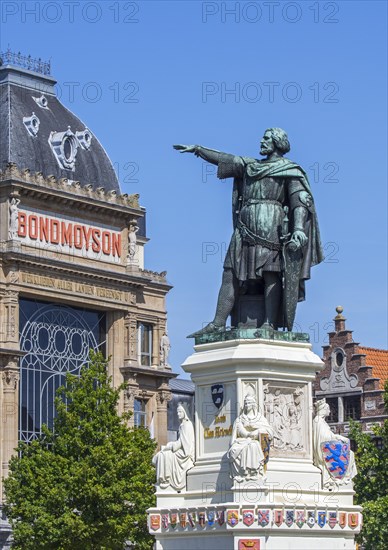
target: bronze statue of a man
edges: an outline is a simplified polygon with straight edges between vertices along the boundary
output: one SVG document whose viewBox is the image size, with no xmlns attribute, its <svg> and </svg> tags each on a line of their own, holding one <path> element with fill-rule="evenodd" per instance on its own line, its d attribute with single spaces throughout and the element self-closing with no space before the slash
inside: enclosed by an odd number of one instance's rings
<svg viewBox="0 0 388 550">
<path fill-rule="evenodd" d="M 262 310 L 257 316 L 257 326 L 268 326 L 276 329 L 283 327 L 292 330 L 297 302 L 305 299 L 304 281 L 310 278 L 310 267 L 323 261 L 318 225 L 311 190 L 306 173 L 300 166 L 283 156 L 291 149 L 286 131 L 279 128 L 268 128 L 261 141 L 260 154 L 267 157 L 263 160 L 232 155 L 196 145 L 177 145 L 173 147 L 183 153 L 193 153 L 210 163 L 218 166 L 217 176 L 221 179 L 234 177 L 233 198 L 233 220 L 234 230 L 224 264 L 223 277 L 214 320 L 195 335 L 220 330 L 225 326 L 228 317 L 231 313 L 235 326 L 244 324 L 241 306 L 245 296 L 262 296 L 261 301 L 257 301 L 257 307 Z"/>
</svg>

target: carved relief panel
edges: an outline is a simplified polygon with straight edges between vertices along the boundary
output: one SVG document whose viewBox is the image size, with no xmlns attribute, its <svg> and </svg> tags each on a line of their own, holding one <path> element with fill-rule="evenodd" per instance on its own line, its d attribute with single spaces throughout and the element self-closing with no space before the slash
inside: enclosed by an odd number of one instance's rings
<svg viewBox="0 0 388 550">
<path fill-rule="evenodd" d="M 309 434 L 308 409 L 307 386 L 293 383 L 281 383 L 273 381 L 263 381 L 264 407 L 264 414 L 273 429 L 274 433 L 273 439 L 271 445 L 271 456 L 286 457 L 307 457 L 309 450 Z"/>
</svg>

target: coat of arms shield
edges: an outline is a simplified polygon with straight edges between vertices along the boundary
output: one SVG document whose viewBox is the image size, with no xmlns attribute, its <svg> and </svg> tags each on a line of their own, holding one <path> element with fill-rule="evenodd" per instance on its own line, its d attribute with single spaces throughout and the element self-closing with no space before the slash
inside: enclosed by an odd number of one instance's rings
<svg viewBox="0 0 388 550">
<path fill-rule="evenodd" d="M 150 525 L 151 529 L 155 531 L 159 529 L 161 524 L 161 518 L 159 514 L 152 514 L 150 517 Z"/>
<path fill-rule="evenodd" d="M 175 529 L 177 525 L 178 521 L 178 514 L 176 513 L 171 513 L 170 516 L 170 524 L 173 529 Z"/>
<path fill-rule="evenodd" d="M 346 526 L 346 512 L 340 512 L 339 515 L 339 522 L 338 522 L 340 527 L 343 528 Z"/>
<path fill-rule="evenodd" d="M 208 524 L 209 526 L 213 526 L 215 522 L 215 512 L 213 511 L 209 511 L 207 515 Z"/>
<path fill-rule="evenodd" d="M 325 460 L 325 464 L 331 476 L 338 479 L 342 479 L 346 474 L 349 465 L 350 453 L 350 445 L 342 441 L 334 440 L 321 443 L 321 450 Z"/>
<path fill-rule="evenodd" d="M 329 512 L 329 514 L 328 523 L 331 528 L 334 528 L 336 525 L 338 520 L 337 519 L 337 512 Z"/>
<path fill-rule="evenodd" d="M 264 509 L 266 510 L 258 510 L 258 524 L 262 527 L 264 527 L 268 525 L 270 521 L 270 510 L 268 509 Z"/>
<path fill-rule="evenodd" d="M 306 522 L 305 510 L 297 510 L 296 513 L 296 518 L 295 522 L 300 529 Z"/>
<path fill-rule="evenodd" d="M 196 521 L 197 521 L 196 512 L 189 512 L 188 515 L 188 521 L 191 527 L 195 527 Z"/>
<path fill-rule="evenodd" d="M 180 526 L 183 528 L 185 528 L 187 524 L 187 516 L 186 512 L 181 512 L 179 516 L 180 520 Z"/>
<path fill-rule="evenodd" d="M 169 516 L 166 512 L 166 514 L 162 514 L 161 521 L 162 527 L 165 529 L 167 529 L 169 524 Z"/>
<path fill-rule="evenodd" d="M 222 526 L 224 524 L 225 520 L 225 512 L 221 510 L 217 512 L 217 521 L 220 526 Z"/>
<path fill-rule="evenodd" d="M 274 522 L 279 528 L 283 523 L 283 510 L 274 510 Z"/>
<path fill-rule="evenodd" d="M 314 526 L 316 521 L 315 518 L 315 511 L 308 511 L 307 520 L 307 522 L 306 522 L 309 527 L 313 527 Z"/>
<path fill-rule="evenodd" d="M 324 526 L 326 523 L 326 512 L 324 511 L 318 511 L 318 515 L 317 522 L 319 526 L 320 527 L 324 527 Z"/>
<path fill-rule="evenodd" d="M 219 409 L 220 409 L 223 403 L 224 397 L 224 388 L 223 384 L 215 384 L 211 386 L 211 394 L 214 405 Z"/>
<path fill-rule="evenodd" d="M 252 525 L 254 522 L 254 518 L 255 518 L 254 514 L 254 510 L 247 510 L 243 511 L 243 523 L 248 526 Z"/>
<path fill-rule="evenodd" d="M 239 514 L 238 510 L 229 510 L 227 513 L 227 522 L 231 527 L 235 527 L 238 523 L 239 519 Z"/>
<path fill-rule="evenodd" d="M 203 511 L 198 513 L 198 524 L 202 527 L 204 527 L 206 523 L 206 513 Z"/>
<path fill-rule="evenodd" d="M 358 513 L 348 513 L 348 523 L 349 527 L 354 528 L 356 528 L 359 524 L 359 517 Z"/>
<path fill-rule="evenodd" d="M 288 527 L 290 527 L 294 522 L 294 510 L 286 510 L 286 515 L 285 522 Z"/>
</svg>

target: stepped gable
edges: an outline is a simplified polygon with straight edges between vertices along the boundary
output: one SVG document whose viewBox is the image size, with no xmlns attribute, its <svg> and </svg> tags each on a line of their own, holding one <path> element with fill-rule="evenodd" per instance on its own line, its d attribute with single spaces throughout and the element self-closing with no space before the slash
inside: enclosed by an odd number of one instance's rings
<svg viewBox="0 0 388 550">
<path fill-rule="evenodd" d="M 95 189 L 102 186 L 105 190 L 120 193 L 120 186 L 109 157 L 92 131 L 75 115 L 62 104 L 56 96 L 55 88 L 56 80 L 50 76 L 50 64 L 8 52 L 0 54 L 0 116 L 2 123 L 0 129 L 0 170 L 4 170 L 10 163 L 14 163 L 21 170 L 29 170 L 33 173 L 41 173 L 44 177 L 53 176 L 58 180 L 65 178 L 70 181 L 78 181 L 83 185 L 90 184 Z"/>
<path fill-rule="evenodd" d="M 316 400 L 324 398 L 328 401 L 330 408 L 330 415 L 329 420 L 336 433 L 349 433 L 349 419 L 361 422 L 363 430 L 371 432 L 374 425 L 379 424 L 387 417 L 387 412 L 384 407 L 384 384 L 388 377 L 388 351 L 362 346 L 353 340 L 352 331 L 347 329 L 345 324 L 346 320 L 342 314 L 344 309 L 340 305 L 336 309 L 337 314 L 334 319 L 335 329 L 329 333 L 329 343 L 323 347 L 323 359 L 325 366 L 323 370 L 317 374 L 314 383 L 314 395 Z"/>
<path fill-rule="evenodd" d="M 346 368 L 349 374 L 355 374 L 358 378 L 357 386 L 362 387 L 370 391 L 375 390 L 384 389 L 384 383 L 388 378 L 388 351 L 379 349 L 360 346 L 359 342 L 353 341 L 353 331 L 346 328 L 346 319 L 342 314 L 343 309 L 340 305 L 336 309 L 337 314 L 334 320 L 335 326 L 335 330 L 329 333 L 329 344 L 323 347 L 323 356 L 322 358 L 325 363 L 325 367 L 315 382 L 315 389 L 319 391 L 320 378 L 329 378 L 332 371 L 331 357 L 333 353 L 337 348 L 345 353 L 346 357 Z"/>
</svg>

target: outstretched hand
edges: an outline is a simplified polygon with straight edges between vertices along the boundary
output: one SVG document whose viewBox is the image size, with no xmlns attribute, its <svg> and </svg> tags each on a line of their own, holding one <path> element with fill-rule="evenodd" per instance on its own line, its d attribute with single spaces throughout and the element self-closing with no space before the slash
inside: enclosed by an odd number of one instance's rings
<svg viewBox="0 0 388 550">
<path fill-rule="evenodd" d="M 176 150 L 180 151 L 180 153 L 194 153 L 195 151 L 196 146 L 194 145 L 185 145 L 177 144 L 172 147 Z"/>
</svg>

